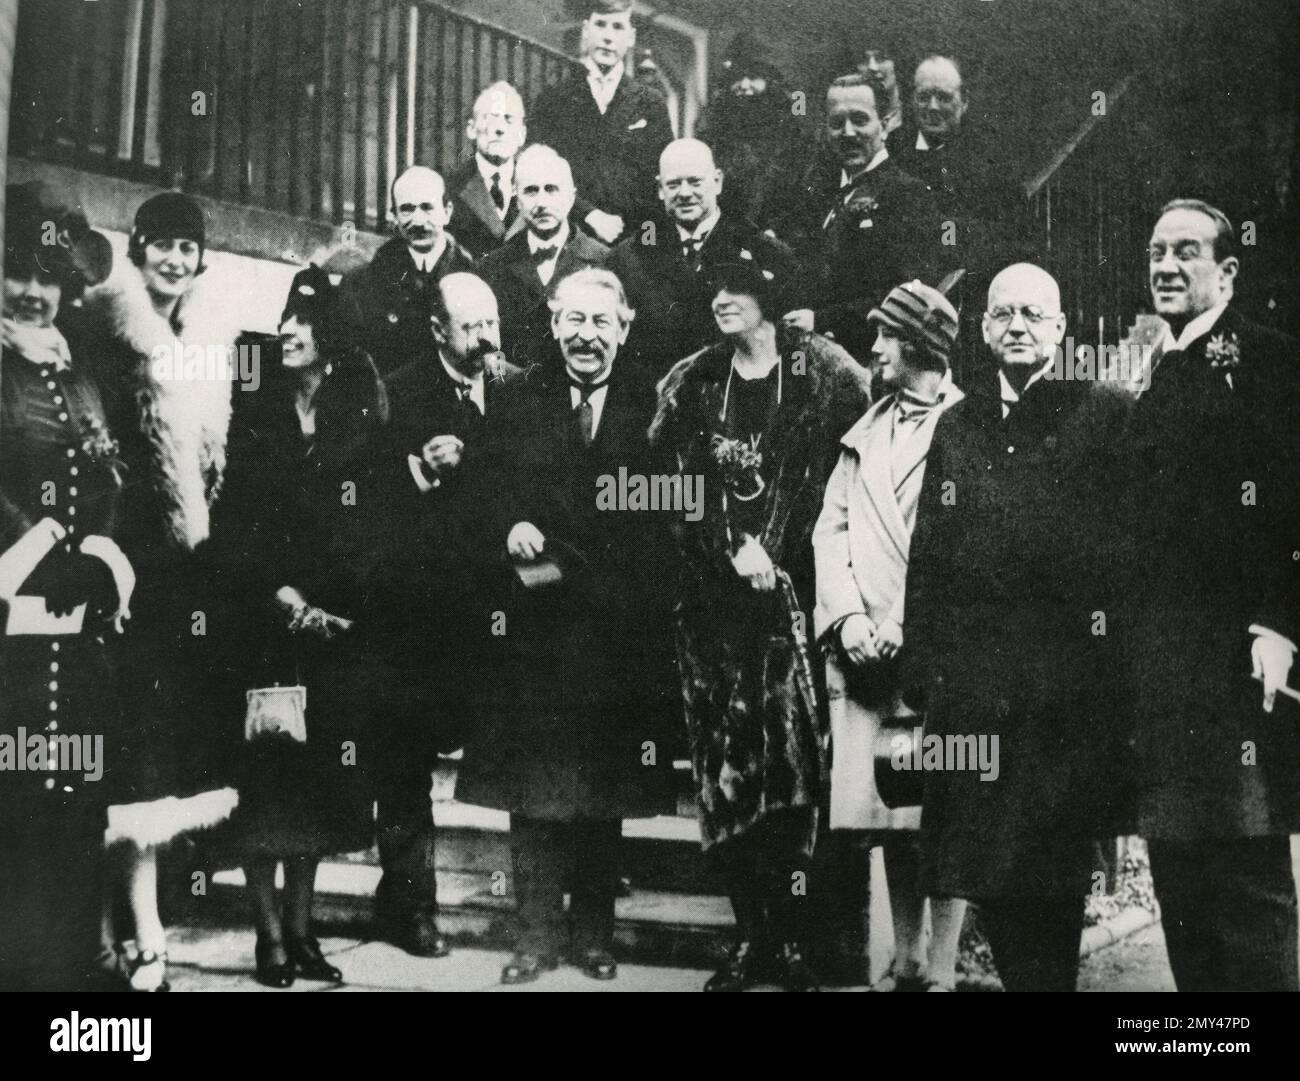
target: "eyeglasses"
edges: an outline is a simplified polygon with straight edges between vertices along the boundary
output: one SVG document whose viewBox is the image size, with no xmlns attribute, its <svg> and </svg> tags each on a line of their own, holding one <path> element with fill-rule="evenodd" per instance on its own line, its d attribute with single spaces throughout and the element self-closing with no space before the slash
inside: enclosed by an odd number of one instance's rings
<svg viewBox="0 0 1300 1081">
<path fill-rule="evenodd" d="M 1032 326 L 1037 326 L 1053 316 L 1037 305 L 1015 306 L 996 306 L 986 313 L 992 322 L 1000 324 L 1009 324 L 1017 314 L 1021 315 L 1027 325 Z"/>
</svg>

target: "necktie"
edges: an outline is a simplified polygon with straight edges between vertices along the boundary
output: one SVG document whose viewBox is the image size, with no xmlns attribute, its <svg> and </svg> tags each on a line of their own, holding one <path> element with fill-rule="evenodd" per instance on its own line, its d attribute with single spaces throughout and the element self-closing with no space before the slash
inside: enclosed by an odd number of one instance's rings
<svg viewBox="0 0 1300 1081">
<path fill-rule="evenodd" d="M 590 400 L 592 394 L 605 385 L 603 382 L 594 384 L 586 383 L 571 379 L 569 384 L 579 390 L 580 396 L 580 403 L 573 411 L 579 436 L 582 440 L 584 446 L 590 446 L 594 438 L 594 409 Z"/>
<path fill-rule="evenodd" d="M 476 417 L 481 415 L 479 409 L 472 396 L 473 389 L 472 384 L 457 382 L 455 389 L 458 407 L 467 414 L 472 414 Z"/>
<path fill-rule="evenodd" d="M 500 172 L 493 172 L 491 179 L 491 183 L 489 193 L 499 213 L 504 210 L 506 204 L 504 194 L 500 184 Z"/>
<path fill-rule="evenodd" d="M 705 238 L 701 236 L 692 236 L 684 239 L 682 243 L 683 258 L 687 265 L 696 270 L 699 269 L 698 261 L 699 253 Z"/>
</svg>

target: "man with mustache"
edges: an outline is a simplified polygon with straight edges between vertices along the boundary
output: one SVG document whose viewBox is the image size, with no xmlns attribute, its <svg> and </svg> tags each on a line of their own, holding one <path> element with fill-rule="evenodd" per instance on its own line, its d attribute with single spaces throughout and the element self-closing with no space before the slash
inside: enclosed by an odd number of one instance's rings
<svg viewBox="0 0 1300 1081">
<path fill-rule="evenodd" d="M 653 383 L 637 366 L 624 365 L 622 351 L 633 315 L 617 277 L 605 269 L 587 267 L 562 278 L 553 292 L 551 328 L 565 363 L 530 376 L 531 397 L 521 405 L 509 454 L 499 461 L 491 482 L 502 508 L 495 548 L 503 544 L 519 572 L 503 578 L 495 607 L 505 621 L 495 635 L 471 628 L 497 655 L 458 783 L 457 799 L 509 811 L 517 916 L 513 943 L 516 953 L 501 975 L 506 984 L 531 983 L 565 956 L 593 980 L 613 979 L 618 971 L 611 949 L 622 818 L 672 812 L 671 745 L 681 705 L 671 668 L 662 562 L 670 513 L 601 507 L 597 497 L 602 477 L 653 473 L 647 430 L 656 405 Z M 563 893 L 572 895 L 566 935 Z"/>
<path fill-rule="evenodd" d="M 945 261 L 941 249 L 942 224 L 935 201 L 923 183 L 900 169 L 886 147 L 873 79 L 857 73 L 836 78 L 827 92 L 827 133 L 839 174 L 826 179 L 819 168 L 810 173 L 802 219 L 797 225 L 796 249 L 810 262 L 824 267 L 820 304 L 791 311 L 785 317 L 786 325 L 830 335 L 863 365 L 867 365 L 874 336 L 867 322 L 868 311 L 899 281 L 917 279 L 936 286 Z"/>
<path fill-rule="evenodd" d="M 1129 514 L 1116 533 L 1132 534 L 1136 551 L 1122 624 L 1131 674 L 1131 762 L 1138 800 L 1139 832 L 1146 837 L 1169 957 L 1178 990 L 1297 990 L 1297 902 L 1287 835 L 1300 829 L 1300 714 L 1285 693 L 1300 632 L 1300 386 L 1296 341 L 1242 318 L 1233 299 L 1239 267 L 1233 225 L 1219 209 L 1197 199 L 1177 199 L 1164 207 L 1149 240 L 1149 281 L 1155 310 L 1169 326 L 1154 355 L 1150 386 L 1138 399 L 1125 460 L 1132 467 Z"/>
<path fill-rule="evenodd" d="M 925 689 L 926 734 L 956 740 L 997 740 L 997 777 L 984 780 L 974 766 L 926 773 L 921 824 L 923 892 L 933 896 L 975 901 L 1006 990 L 1074 990 L 1094 839 L 1119 833 L 1120 787 L 1113 774 L 1118 738 L 1112 656 L 1105 618 L 1114 610 L 1110 563 L 1099 556 L 1111 534 L 1119 442 L 1130 399 L 1115 387 L 1053 378 L 1055 357 L 1067 326 L 1056 281 L 1038 266 L 1014 263 L 993 277 L 981 328 L 997 368 L 986 379 L 972 372 L 966 398 L 948 409 L 936 423 L 917 508 L 906 582 L 907 685 Z"/>
<path fill-rule="evenodd" d="M 603 265 L 610 249 L 573 227 L 570 218 L 576 195 L 569 163 L 547 145 L 533 144 L 522 152 L 516 162 L 515 177 L 517 199 L 526 228 L 485 259 L 479 271 L 494 290 L 501 308 L 501 335 L 506 355 L 514 364 L 526 370 L 549 354 L 550 337 L 547 298 L 551 284 L 584 265 Z"/>
<path fill-rule="evenodd" d="M 619 244 L 611 257 L 611 267 L 626 284 L 639 316 L 631 343 L 641 363 L 660 376 L 675 363 L 717 340 L 719 335 L 712 308 L 715 271 L 722 265 L 752 262 L 778 290 L 790 292 L 799 286 L 793 253 L 784 243 L 762 234 L 757 226 L 718 204 L 725 182 L 708 145 L 696 139 L 680 139 L 666 146 L 659 160 L 659 194 L 665 212 L 653 233 L 633 235 Z M 783 311 L 799 304 L 786 296 Z"/>
<path fill-rule="evenodd" d="M 427 344 L 437 282 L 448 274 L 473 270 L 473 258 L 446 230 L 453 211 L 442 177 L 435 170 L 419 165 L 408 168 L 394 180 L 390 194 L 390 210 L 396 235 L 379 248 L 370 264 L 345 274 L 340 299 L 342 315 L 355 343 L 370 354 L 382 377 L 420 356 Z"/>
<path fill-rule="evenodd" d="M 504 439 L 512 394 L 521 386 L 521 374 L 500 357 L 497 303 L 488 285 L 471 273 L 452 273 L 434 287 L 431 335 L 421 354 L 386 380 L 391 416 L 374 452 L 382 536 L 369 571 L 370 646 L 379 676 L 383 744 L 387 750 L 377 781 L 379 845 L 383 873 L 375 903 L 386 937 L 415 955 L 443 957 L 449 949 L 437 926 L 434 828 L 429 793 L 437 753 L 459 748 L 472 704 L 459 674 L 472 659 L 464 647 L 467 628 L 480 624 L 477 586 L 488 543 L 491 500 L 483 476 L 496 440 Z"/>
<path fill-rule="evenodd" d="M 586 75 L 573 77 L 544 91 L 533 104 L 531 127 L 533 141 L 551 146 L 572 165 L 578 193 L 592 205 L 583 223 L 602 242 L 613 245 L 621 236 L 637 231 L 653 210 L 653 181 L 656 155 L 674 136 L 663 94 L 635 78 L 624 62 L 636 40 L 630 0 L 590 0 L 580 45 Z"/>
</svg>

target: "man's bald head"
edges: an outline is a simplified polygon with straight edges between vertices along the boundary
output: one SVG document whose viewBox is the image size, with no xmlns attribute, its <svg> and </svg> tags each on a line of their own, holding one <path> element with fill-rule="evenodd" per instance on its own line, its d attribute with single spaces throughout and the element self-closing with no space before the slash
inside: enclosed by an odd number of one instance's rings
<svg viewBox="0 0 1300 1081">
<path fill-rule="evenodd" d="M 1007 266 L 993 278 L 989 288 L 987 309 L 982 324 L 984 340 L 1002 367 L 1025 365 L 1035 368 L 1052 356 L 1064 336 L 1065 318 L 1060 309 L 1060 289 L 1054 278 L 1040 267 L 1026 262 Z"/>
<path fill-rule="evenodd" d="M 472 378 L 482 371 L 486 356 L 500 348 L 499 314 L 496 297 L 489 285 L 474 273 L 458 272 L 443 277 L 438 284 L 438 301 L 431 319 L 433 335 L 445 360 L 462 375 Z"/>
<path fill-rule="evenodd" d="M 723 182 L 723 174 L 717 166 L 711 148 L 701 140 L 685 138 L 672 141 L 661 153 L 659 161 L 659 193 L 666 211 L 681 226 L 690 229 L 716 212 Z"/>
<path fill-rule="evenodd" d="M 422 252 L 432 250 L 440 240 L 451 215 L 451 205 L 446 195 L 445 183 L 438 172 L 428 167 L 416 165 L 410 167 L 397 176 L 393 182 L 390 193 L 392 212 L 399 232 L 413 250 Z"/>
</svg>

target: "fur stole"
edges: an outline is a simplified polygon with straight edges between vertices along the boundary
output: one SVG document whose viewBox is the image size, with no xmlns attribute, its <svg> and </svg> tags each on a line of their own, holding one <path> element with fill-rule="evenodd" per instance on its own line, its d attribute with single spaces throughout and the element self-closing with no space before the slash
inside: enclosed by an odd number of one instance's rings
<svg viewBox="0 0 1300 1081">
<path fill-rule="evenodd" d="M 224 313 L 207 274 L 202 275 L 179 305 L 174 320 L 180 331 L 155 312 L 138 269 L 124 262 L 105 283 L 89 292 L 84 303 L 92 322 L 120 348 L 114 371 L 99 373 L 135 404 L 139 430 L 148 445 L 148 481 L 161 501 L 166 535 L 177 545 L 190 551 L 209 536 L 209 509 L 219 493 L 225 469 L 227 436 L 230 423 L 232 380 L 217 378 L 182 378 L 179 371 L 163 379 L 150 360 L 164 355 L 176 358 L 177 367 L 187 347 L 196 347 L 206 355 L 233 345 L 237 333 L 233 323 Z"/>
</svg>

